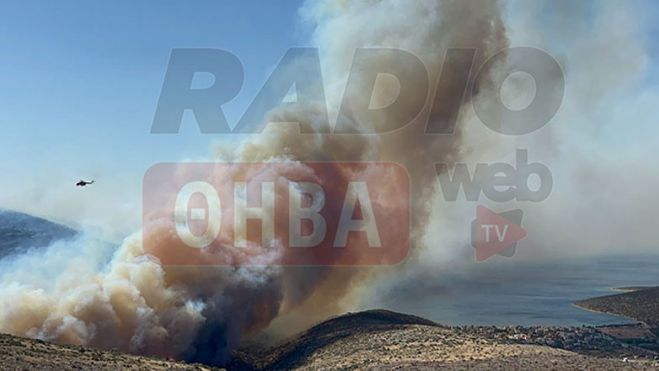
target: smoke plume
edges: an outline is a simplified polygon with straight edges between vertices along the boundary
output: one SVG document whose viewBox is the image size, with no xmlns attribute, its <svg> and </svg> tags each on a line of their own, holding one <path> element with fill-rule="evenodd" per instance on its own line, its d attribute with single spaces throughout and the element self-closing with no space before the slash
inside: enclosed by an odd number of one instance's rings
<svg viewBox="0 0 659 371">
<path fill-rule="evenodd" d="M 140 232 L 128 237 L 108 261 L 88 238 L 70 244 L 52 246 L 45 257 L 60 256 L 57 264 L 30 256 L 19 257 L 5 268 L 0 287 L 0 331 L 56 342 L 120 349 L 136 353 L 222 364 L 244 336 L 264 329 L 279 317 L 299 326 L 337 312 L 350 305 L 354 291 L 373 271 L 363 268 L 305 267 L 268 266 L 268 262 L 287 252 L 256 245 L 247 259 L 265 263 L 259 266 L 174 268 L 159 263 L 171 252 L 173 235 L 154 232 L 143 237 L 162 249 L 145 256 Z M 344 97 L 344 88 L 355 50 L 362 47 L 379 47 L 403 49 L 419 57 L 427 69 L 432 93 L 440 74 L 448 47 L 477 47 L 475 66 L 480 66 L 485 59 L 508 45 L 498 3 L 493 1 L 431 1 L 405 2 L 390 0 L 356 1 L 324 1 L 306 4 L 300 11 L 303 20 L 313 29 L 314 41 L 320 49 L 330 116 L 365 133 L 384 118 L 375 116 L 368 119 L 350 114 L 337 118 L 341 100 L 356 101 L 367 99 L 384 106 L 396 89 L 391 80 L 378 81 L 373 90 L 366 83 Z M 416 120 L 403 129 L 384 135 L 353 135 L 299 134 L 295 126 L 269 124 L 264 133 L 248 139 L 227 159 L 236 162 L 276 162 L 281 176 L 312 171 L 300 161 L 394 161 L 403 165 L 410 173 L 413 213 L 412 227 L 413 245 L 420 246 L 430 216 L 429 201 L 437 188 L 433 163 L 453 161 L 462 157 L 462 126 L 459 122 L 453 135 L 432 136 L 424 134 L 427 122 L 440 119 L 434 116 L 430 107 L 449 101 L 451 97 L 407 90 L 400 106 L 401 113 L 422 102 L 425 107 Z M 274 108 L 263 121 L 307 123 L 314 128 L 315 107 Z M 34 277 L 19 279 L 13 273 L 29 270 L 36 272 Z M 375 68 L 387 62 L 386 55 L 364 69 Z M 237 248 L 227 245 L 227 254 L 237 253 Z M 489 90 L 485 84 L 474 89 L 481 93 Z M 337 164 L 336 175 L 341 178 L 343 171 Z M 39 280 L 41 273 L 50 275 L 48 280 Z M 469 111 L 459 117 L 470 118 Z"/>
</svg>

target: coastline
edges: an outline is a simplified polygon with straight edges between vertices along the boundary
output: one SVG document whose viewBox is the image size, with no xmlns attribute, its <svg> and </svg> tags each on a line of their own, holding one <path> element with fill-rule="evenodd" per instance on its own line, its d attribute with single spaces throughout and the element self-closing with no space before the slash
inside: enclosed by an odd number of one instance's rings
<svg viewBox="0 0 659 371">
<path fill-rule="evenodd" d="M 647 324 L 635 318 L 625 315 L 604 311 L 589 308 L 582 305 L 577 302 L 572 302 L 572 306 L 582 310 L 587 311 L 592 313 L 603 314 L 615 317 L 626 319 L 633 322 L 636 322 L 636 324 L 641 324 L 647 327 Z M 614 326 L 622 325 L 620 324 L 609 324 L 605 325 L 595 326 L 596 327 L 611 326 L 616 325 Z M 622 324 L 623 325 L 636 325 L 633 323 L 628 324 Z M 590 300 L 589 298 L 584 300 Z M 595 299 L 594 297 L 590 299 Z"/>
<path fill-rule="evenodd" d="M 629 286 L 627 287 L 611 287 L 610 290 L 614 292 L 625 293 L 641 291 L 646 289 L 650 289 L 654 286 Z"/>
<path fill-rule="evenodd" d="M 582 309 L 622 317 L 626 317 L 650 325 L 657 323 L 657 303 L 659 303 L 659 287 L 653 286 L 651 287 L 624 287 L 614 288 L 618 293 L 590 298 L 575 302 L 574 305 Z"/>
</svg>

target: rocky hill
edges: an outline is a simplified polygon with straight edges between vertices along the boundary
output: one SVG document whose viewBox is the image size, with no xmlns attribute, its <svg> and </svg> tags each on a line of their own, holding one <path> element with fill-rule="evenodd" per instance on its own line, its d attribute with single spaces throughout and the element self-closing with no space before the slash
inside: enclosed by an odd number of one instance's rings
<svg viewBox="0 0 659 371">
<path fill-rule="evenodd" d="M 659 336 L 659 287 L 649 287 L 645 288 L 637 287 L 629 288 L 624 293 L 606 296 L 589 299 L 577 302 L 577 305 L 586 309 L 629 317 L 647 324 L 654 333 Z"/>
<path fill-rule="evenodd" d="M 192 365 L 171 361 L 124 354 L 114 351 L 105 351 L 77 346 L 65 346 L 47 343 L 42 341 L 15 337 L 8 335 L 0 335 L 0 369 L 5 370 L 105 370 L 208 370 L 213 368 L 199 365 Z"/>
<path fill-rule="evenodd" d="M 625 357 L 613 348 L 612 353 L 595 356 L 541 344 L 561 336 L 581 336 L 575 330 L 563 328 L 544 328 L 540 329 L 479 327 L 445 327 L 422 318 L 381 310 L 347 314 L 328 320 L 276 346 L 268 348 L 246 348 L 235 352 L 233 361 L 226 368 L 230 370 L 272 370 L 291 369 L 304 370 L 327 369 L 446 369 L 507 370 L 521 369 L 584 370 L 655 370 L 659 365 L 650 355 L 633 356 L 634 352 Z M 114 370 L 118 369 L 135 370 L 212 370 L 208 366 L 196 365 L 74 346 L 64 346 L 0 334 L 0 362 L 2 369 L 17 370 Z M 597 337 L 599 342 L 616 341 L 604 335 L 593 335 L 594 329 L 581 329 L 582 341 Z"/>
<path fill-rule="evenodd" d="M 652 369 L 659 365 L 650 357 L 627 357 L 615 352 L 609 355 L 594 356 L 543 345 L 547 338 L 553 338 L 567 332 L 569 338 L 583 335 L 582 339 L 618 344 L 616 340 L 605 335 L 594 336 L 595 330 L 554 329 L 497 328 L 489 327 L 445 327 L 422 318 L 381 310 L 344 315 L 324 322 L 268 350 L 257 351 L 246 349 L 236 353 L 235 359 L 228 369 L 261 369 L 268 370 L 291 369 L 409 369 L 479 369 L 484 370 L 503 369 L 546 369 L 563 370 Z"/>
</svg>

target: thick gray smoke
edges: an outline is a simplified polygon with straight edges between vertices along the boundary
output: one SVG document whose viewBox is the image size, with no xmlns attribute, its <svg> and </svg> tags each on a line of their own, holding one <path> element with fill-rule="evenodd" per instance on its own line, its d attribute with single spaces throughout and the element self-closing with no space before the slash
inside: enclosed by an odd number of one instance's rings
<svg viewBox="0 0 659 371">
<path fill-rule="evenodd" d="M 565 74 L 565 96 L 557 114 L 544 128 L 525 136 L 507 137 L 491 131 L 476 120 L 467 120 L 462 142 L 463 160 L 473 169 L 476 163 L 515 162 L 515 149 L 528 149 L 529 161 L 545 163 L 553 173 L 554 187 L 548 199 L 537 203 L 521 202 L 493 203 L 483 197 L 477 202 L 465 201 L 463 193 L 457 202 L 446 201 L 440 195 L 431 201 L 431 216 L 424 240 L 429 248 L 422 250 L 420 259 L 395 276 L 384 277 L 369 291 L 374 299 L 363 306 L 381 305 L 380 299 L 387 292 L 405 292 L 417 297 L 434 297 L 441 294 L 439 286 L 452 286 L 445 273 L 475 271 L 482 264 L 484 272 L 491 272 L 496 267 L 499 278 L 506 277 L 513 283 L 523 277 L 528 285 L 542 283 L 543 277 L 551 277 L 553 272 L 540 272 L 524 277 L 526 263 L 542 261 L 561 265 L 561 261 L 599 256 L 655 252 L 659 235 L 653 213 L 659 205 L 655 195 L 659 182 L 654 162 L 659 153 L 655 144 L 658 131 L 653 119 L 658 99 L 656 85 L 649 84 L 651 57 L 647 19 L 643 15 L 648 5 L 633 1 L 525 1 L 512 0 L 503 2 L 503 17 L 511 47 L 532 46 L 543 49 L 558 60 Z M 473 262 L 474 251 L 470 244 L 470 228 L 477 204 L 485 204 L 494 209 L 508 210 L 520 208 L 525 211 L 523 225 L 529 236 L 521 241 L 513 258 L 494 258 L 484 263 Z M 528 101 L 534 94 L 521 79 L 501 91 L 503 99 Z M 470 277 L 466 272 L 461 278 L 477 287 L 489 281 L 485 274 Z M 383 302 L 396 302 L 395 295 Z"/>
<path fill-rule="evenodd" d="M 107 263 L 88 239 L 66 246 L 53 246 L 44 259 L 25 256 L 5 267 L 0 285 L 0 331 L 52 341 L 126 350 L 130 352 L 222 364 L 244 335 L 259 331 L 281 316 L 285 323 L 299 326 L 337 312 L 351 304 L 352 293 L 371 272 L 365 269 L 263 267 L 241 268 L 170 268 L 162 266 L 156 258 L 144 255 L 141 233 L 127 238 Z M 343 98 L 343 89 L 356 47 L 383 47 L 404 49 L 422 60 L 429 73 L 431 87 L 435 86 L 448 47 L 477 47 L 476 65 L 508 44 L 498 3 L 493 1 L 430 1 L 408 2 L 388 0 L 362 2 L 324 1 L 306 4 L 301 11 L 302 17 L 314 27 L 314 40 L 320 49 L 326 84 L 330 117 L 336 118 L 340 99 L 359 100 L 371 94 L 371 86 L 362 86 Z M 415 105 L 421 102 L 427 106 L 417 120 L 402 130 L 382 136 L 356 135 L 345 137 L 316 134 L 302 136 L 286 125 L 271 125 L 265 133 L 245 142 L 231 159 L 238 161 L 277 161 L 282 163 L 309 160 L 391 160 L 402 164 L 408 169 L 412 181 L 414 245 L 419 245 L 428 224 L 430 213 L 428 202 L 436 190 L 434 163 L 460 159 L 463 136 L 461 122 L 454 135 L 428 136 L 424 134 L 427 120 L 435 120 L 428 107 L 449 99 L 440 95 L 428 97 L 425 92 L 409 91 L 402 99 L 406 104 Z M 283 121 L 311 122 L 314 115 L 312 106 L 296 110 L 274 109 L 268 117 Z M 384 104 L 395 89 L 390 80 L 376 83 L 372 98 L 376 104 Z M 377 123 L 348 115 L 339 119 L 363 131 Z M 164 233 L 144 236 L 166 247 L 172 237 Z M 388 62 L 384 59 L 373 61 L 373 69 Z M 35 271 L 33 278 L 17 274 L 29 270 Z M 481 94 L 488 92 L 488 85 L 476 88 Z M 473 118 L 467 111 L 460 117 Z M 410 109 L 404 103 L 399 110 Z M 57 255 L 56 264 L 49 261 Z M 48 280 L 38 278 L 47 274 Z"/>
</svg>

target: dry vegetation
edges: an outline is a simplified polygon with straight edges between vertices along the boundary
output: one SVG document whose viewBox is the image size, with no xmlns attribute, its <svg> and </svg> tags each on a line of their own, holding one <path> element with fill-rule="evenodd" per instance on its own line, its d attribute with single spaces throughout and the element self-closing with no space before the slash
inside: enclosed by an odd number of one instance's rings
<svg viewBox="0 0 659 371">
<path fill-rule="evenodd" d="M 654 360 L 628 360 L 588 356 L 546 346 L 517 344 L 498 340 L 465 331 L 459 328 L 447 328 L 421 318 L 385 311 L 369 311 L 339 317 L 322 323 L 279 346 L 259 354 L 243 352 L 231 368 L 246 369 L 250 365 L 260 369 L 410 369 L 480 369 L 484 370 L 537 369 L 569 370 L 654 369 L 658 366 Z"/>
<path fill-rule="evenodd" d="M 643 288 L 636 287 L 632 288 L 627 288 L 629 292 L 584 300 L 576 303 L 577 305 L 586 309 L 629 317 L 647 324 L 651 328 L 655 334 L 659 334 L 659 287 Z"/>
<path fill-rule="evenodd" d="M 273 348 L 245 349 L 235 353 L 234 361 L 226 368 L 237 370 L 261 369 L 266 370 L 295 369 L 305 370 L 328 369 L 465 369 L 488 370 L 534 369 L 571 370 L 606 370 L 621 369 L 634 370 L 657 369 L 659 364 L 651 359 L 624 359 L 620 357 L 596 357 L 541 345 L 520 344 L 462 328 L 451 328 L 438 325 L 422 318 L 379 310 L 344 315 L 324 322 Z M 2 369 L 19 370 L 118 370 L 190 370 L 213 369 L 209 367 L 168 361 L 73 346 L 61 346 L 33 340 L 0 335 L 0 362 Z"/>
<path fill-rule="evenodd" d="M 105 351 L 75 346 L 63 346 L 36 340 L 15 337 L 8 335 L 0 335 L 0 369 L 5 370 L 112 370 L 207 370 L 212 368 L 138 356 L 124 354 L 114 351 Z"/>
</svg>

